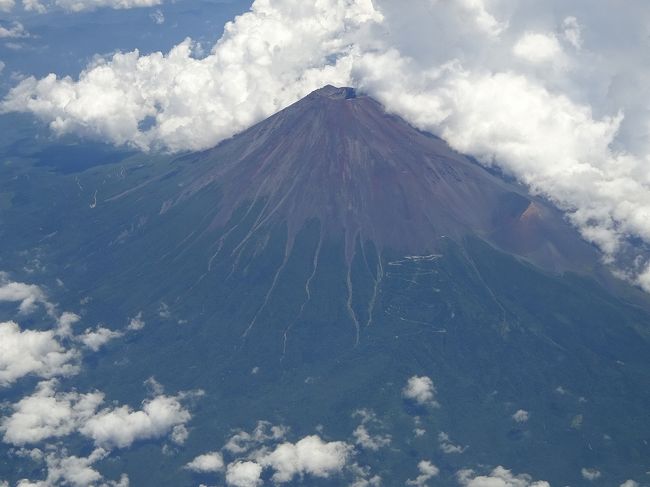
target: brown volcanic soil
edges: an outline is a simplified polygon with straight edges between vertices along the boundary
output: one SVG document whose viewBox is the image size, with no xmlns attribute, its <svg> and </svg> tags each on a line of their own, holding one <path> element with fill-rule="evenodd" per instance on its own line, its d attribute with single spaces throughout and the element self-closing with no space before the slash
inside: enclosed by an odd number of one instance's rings
<svg viewBox="0 0 650 487">
<path fill-rule="evenodd" d="M 526 258 L 548 269 L 557 270 L 585 270 L 597 264 L 597 254 L 563 219 L 561 214 L 545 202 L 527 195 L 524 189 L 501 179 L 466 157 L 455 152 L 443 140 L 416 130 L 399 117 L 388 114 L 378 102 L 367 96 L 357 96 L 352 89 L 327 86 L 215 148 L 190 157 L 196 163 L 180 194 L 163 205 L 163 213 L 211 185 L 223 195 L 212 217 L 211 230 L 223 227 L 235 211 L 246 205 L 251 209 L 261 201 L 264 206 L 248 236 L 260 233 L 286 221 L 289 229 L 289 244 L 308 220 L 318 219 L 326 235 L 345 237 L 347 258 L 351 259 L 356 238 L 373 241 L 376 246 L 414 254 L 433 252 L 440 237 L 459 239 L 467 235 L 479 236 L 505 250 Z"/>
</svg>

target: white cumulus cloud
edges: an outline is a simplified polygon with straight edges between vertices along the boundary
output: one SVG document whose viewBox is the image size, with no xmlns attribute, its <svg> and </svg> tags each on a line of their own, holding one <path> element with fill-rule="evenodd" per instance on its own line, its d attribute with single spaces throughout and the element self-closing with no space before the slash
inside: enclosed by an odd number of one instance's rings
<svg viewBox="0 0 650 487">
<path fill-rule="evenodd" d="M 424 460 L 419 462 L 418 466 L 419 474 L 416 479 L 412 480 L 407 480 L 406 484 L 419 487 L 426 487 L 429 480 L 439 475 L 439 469 L 429 461 Z"/>
<path fill-rule="evenodd" d="M 368 450 L 376 451 L 391 444 L 391 439 L 390 435 L 383 435 L 371 434 L 368 429 L 367 426 L 362 424 L 357 427 L 353 433 L 356 444 Z"/>
<path fill-rule="evenodd" d="M 19 325 L 13 322 L 0 323 L 0 387 L 11 385 L 17 380 L 28 375 L 34 375 L 44 378 L 49 378 L 57 376 L 67 376 L 77 373 L 79 369 L 78 361 L 79 355 L 77 351 L 67 349 L 61 344 L 52 330 L 46 331 L 22 330 Z"/>
<path fill-rule="evenodd" d="M 228 465 L 226 476 L 226 481 L 227 485 L 235 487 L 256 487 L 262 484 L 261 474 L 262 472 L 262 467 L 257 463 L 250 461 L 239 461 Z"/>
<path fill-rule="evenodd" d="M 286 442 L 279 445 L 272 452 L 263 455 L 256 460 L 263 466 L 272 468 L 275 472 L 272 478 L 275 483 L 285 483 L 290 481 L 296 476 L 310 475 L 315 477 L 326 478 L 343 471 L 351 454 L 351 446 L 343 442 L 325 442 L 319 436 L 313 435 L 301 439 L 295 443 Z"/>
<path fill-rule="evenodd" d="M 73 326 L 81 320 L 81 317 L 75 313 L 66 311 L 59 316 L 57 320 L 57 334 L 63 337 L 69 337 L 73 335 Z"/>
<path fill-rule="evenodd" d="M 22 3 L 25 11 L 30 12 L 34 12 L 42 14 L 47 12 L 48 10 L 47 6 L 39 0 L 23 0 Z"/>
<path fill-rule="evenodd" d="M 432 380 L 428 377 L 424 376 L 412 376 L 408 381 L 402 392 L 403 397 L 414 402 L 419 405 L 423 406 L 428 405 L 437 407 L 438 403 L 435 398 L 436 390 Z"/>
<path fill-rule="evenodd" d="M 142 330 L 145 326 L 145 321 L 144 321 L 142 316 L 142 312 L 139 312 L 138 314 L 130 319 L 128 324 L 127 329 L 133 331 L 137 331 Z"/>
<path fill-rule="evenodd" d="M 187 423 L 191 417 L 190 413 L 181 403 L 180 397 L 161 395 L 143 401 L 141 410 L 133 410 L 130 406 L 102 407 L 104 400 L 104 394 L 98 391 L 87 393 L 57 391 L 59 383 L 54 379 L 40 382 L 32 395 L 24 397 L 11 406 L 11 414 L 0 420 L 0 430 L 3 434 L 3 442 L 18 446 L 37 443 L 48 439 L 64 437 L 76 432 L 92 440 L 96 446 L 107 450 L 131 446 L 136 441 L 160 438 L 174 432 L 174 427 Z"/>
<path fill-rule="evenodd" d="M 284 441 L 287 428 L 271 426 L 268 422 L 259 422 L 253 433 L 239 432 L 226 443 L 224 450 L 237 457 L 226 468 L 226 484 L 238 487 L 253 487 L 262 484 L 262 474 L 266 469 L 272 472 L 272 480 L 276 485 L 290 482 L 297 477 L 329 478 L 341 474 L 346 470 L 350 471 L 357 481 L 366 482 L 358 485 L 376 485 L 377 480 L 371 477 L 369 469 L 349 463 L 354 451 L 353 445 L 340 441 L 327 442 L 317 435 L 307 436 L 295 442 Z M 192 471 L 205 473 L 222 471 L 224 467 L 223 455 L 218 452 L 210 452 L 199 456 L 185 466 Z"/>
<path fill-rule="evenodd" d="M 201 473 L 214 472 L 218 472 L 224 470 L 224 462 L 222 454 L 218 452 L 211 452 L 198 456 L 186 465 L 186 468 L 192 471 Z"/>
<path fill-rule="evenodd" d="M 45 292 L 37 285 L 23 283 L 10 280 L 8 274 L 4 272 L 0 272 L 0 302 L 14 302 L 19 304 L 19 311 L 23 314 L 27 314 L 33 312 L 39 304 L 43 305 L 49 312 L 53 312 L 54 308 L 52 304 L 48 301 Z"/>
<path fill-rule="evenodd" d="M 583 478 L 587 480 L 592 481 L 599 479 L 602 475 L 600 471 L 598 469 L 594 468 L 582 468 L 581 470 L 581 474 Z"/>
<path fill-rule="evenodd" d="M 60 393 L 56 391 L 58 383 L 55 379 L 39 383 L 35 392 L 31 395 L 23 398 L 12 406 L 12 414 L 2 419 L 0 423 L 0 430 L 3 434 L 3 442 L 15 445 L 22 445 L 36 443 L 46 439 L 66 436 L 77 430 L 79 425 L 91 418 L 104 399 L 103 393 L 95 392 L 83 394 L 75 392 Z"/>
<path fill-rule="evenodd" d="M 169 434 L 173 427 L 187 422 L 191 417 L 189 411 L 183 407 L 178 398 L 163 395 L 144 401 L 142 409 L 137 411 L 127 406 L 105 409 L 88 418 L 79 429 L 80 433 L 94 440 L 95 445 L 109 449 L 130 447 L 134 441 L 159 438 Z"/>
<path fill-rule="evenodd" d="M 499 466 L 492 471 L 489 475 L 476 475 L 472 470 L 462 470 L 458 472 L 457 476 L 460 484 L 465 487 L 550 487 L 549 483 L 545 481 L 534 481 L 529 475 L 525 474 L 516 475 L 503 467 Z"/>
<path fill-rule="evenodd" d="M 124 336 L 122 332 L 111 330 L 102 326 L 99 326 L 94 329 L 88 329 L 81 335 L 75 338 L 94 352 L 98 351 L 111 340 Z"/>
<path fill-rule="evenodd" d="M 362 409 L 355 412 L 353 416 L 361 418 L 361 423 L 353 432 L 353 436 L 355 440 L 355 444 L 365 449 L 372 451 L 376 451 L 391 444 L 392 439 L 390 435 L 370 432 L 373 429 L 384 427 L 377 417 L 375 413 L 366 409 Z"/>
<path fill-rule="evenodd" d="M 78 80 L 50 75 L 40 80 L 28 78 L 13 89 L 4 104 L 4 109 L 33 112 L 48 123 L 56 133 L 75 133 L 106 138 L 117 144 L 130 144 L 140 148 L 165 147 L 174 150 L 206 148 L 282 108 L 331 79 L 344 84 L 348 77 L 351 41 L 344 38 L 344 31 L 353 32 L 363 24 L 381 18 L 369 0 L 329 0 L 318 2 L 258 1 L 253 4 L 251 12 L 241 16 L 226 26 L 224 36 L 205 58 L 193 58 L 193 43 L 188 39 L 164 55 L 158 52 L 144 57 L 137 51 L 117 54 L 110 59 L 96 62 L 81 73 Z M 340 62 L 322 67 L 331 56 L 341 56 Z M 141 123 L 147 119 L 154 122 L 150 128 L 140 129 Z"/>
<path fill-rule="evenodd" d="M 24 479 L 18 482 L 18 487 L 55 487 L 63 485 L 74 487 L 86 487 L 90 485 L 100 485 L 103 487 L 129 487 L 129 483 L 128 476 L 123 474 L 119 481 L 105 481 L 104 477 L 96 470 L 91 466 L 95 463 L 105 458 L 109 453 L 102 449 L 96 449 L 87 457 L 68 456 L 66 451 L 56 451 L 48 453 L 45 458 L 47 466 L 47 475 L 46 479 L 39 481 L 32 481 Z"/>
<path fill-rule="evenodd" d="M 524 423 L 528 421 L 530 417 L 530 413 L 525 410 L 521 409 L 517 411 L 512 415 L 513 420 L 518 423 Z"/>
<path fill-rule="evenodd" d="M 13 22 L 10 27 L 6 27 L 0 24 L 0 38 L 19 38 L 28 37 L 29 35 L 22 24 L 18 22 Z M 0 7 L 2 5 L 0 2 Z"/>
<path fill-rule="evenodd" d="M 277 442 L 283 440 L 287 433 L 287 427 L 274 425 L 266 421 L 259 421 L 252 432 L 248 432 L 240 430 L 230 437 L 224 446 L 224 450 L 234 454 L 240 454 L 248 452 L 252 449 L 269 442 Z"/>
<path fill-rule="evenodd" d="M 465 452 L 468 447 L 455 444 L 451 442 L 449 435 L 445 432 L 440 432 L 438 436 L 438 440 L 440 449 L 443 453 L 448 454 L 460 454 Z"/>
</svg>

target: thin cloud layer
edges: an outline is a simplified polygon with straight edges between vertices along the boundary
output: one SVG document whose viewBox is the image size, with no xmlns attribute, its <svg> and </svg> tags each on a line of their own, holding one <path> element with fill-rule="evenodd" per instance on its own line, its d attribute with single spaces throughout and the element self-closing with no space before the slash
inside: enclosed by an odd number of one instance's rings
<svg viewBox="0 0 650 487">
<path fill-rule="evenodd" d="M 44 14 L 52 10 L 58 9 L 73 13 L 92 11 L 105 8 L 117 10 L 121 10 L 137 8 L 144 8 L 157 6 L 162 4 L 164 0 L 47 0 L 43 1 L 37 0 L 22 0 L 22 7 L 27 12 L 31 12 L 40 14 Z M 0 11 L 7 12 L 11 12 L 16 6 L 15 0 L 0 0 Z M 0 38 L 2 36 L 0 27 Z"/>
<path fill-rule="evenodd" d="M 622 275 L 650 291 L 650 271 L 647 254 L 631 243 L 635 238 L 650 245 L 650 176 L 646 170 L 650 152 L 650 71 L 639 66 L 640 51 L 631 51 L 650 16 L 641 0 L 626 3 L 626 8 L 614 9 L 604 0 L 576 3 L 570 7 L 558 0 L 545 3 L 545 16 L 538 15 L 536 2 L 471 0 L 398 2 L 394 0 L 325 0 L 313 3 L 290 0 L 255 0 L 250 11 L 227 25 L 223 36 L 206 57 L 195 56 L 195 46 L 189 38 L 165 54 L 141 55 L 137 50 L 94 61 L 76 78 L 51 76 L 22 80 L 3 101 L 3 110 L 30 112 L 49 124 L 56 134 L 74 133 L 141 149 L 194 150 L 208 148 L 270 115 L 324 84 L 352 85 L 362 89 L 419 128 L 441 135 L 457 150 L 476 156 L 483 164 L 499 167 L 560 207 L 587 240 L 601 247 L 607 261 L 618 265 Z M 624 35 L 607 36 L 613 29 Z"/>
<path fill-rule="evenodd" d="M 108 8 L 120 10 L 125 9 L 139 8 L 156 6 L 161 4 L 163 0 L 55 0 L 55 5 L 68 11 L 75 12 L 94 10 L 101 8 Z"/>
</svg>

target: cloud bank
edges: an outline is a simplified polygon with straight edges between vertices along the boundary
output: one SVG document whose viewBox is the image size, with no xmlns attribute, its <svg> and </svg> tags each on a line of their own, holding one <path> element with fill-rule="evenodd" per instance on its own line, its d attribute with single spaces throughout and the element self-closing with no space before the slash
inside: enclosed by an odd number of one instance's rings
<svg viewBox="0 0 650 487">
<path fill-rule="evenodd" d="M 71 12 L 77 12 L 95 10 L 100 8 L 125 9 L 148 7 L 156 6 L 161 4 L 163 0 L 55 0 L 54 4 L 58 7 Z"/>
<path fill-rule="evenodd" d="M 484 165 L 497 166 L 561 208 L 586 239 L 601 247 L 607 260 L 625 270 L 621 274 L 650 291 L 650 268 L 647 253 L 637 249 L 650 243 L 650 123 L 650 71 L 639 64 L 645 53 L 640 46 L 650 14 L 642 0 L 633 0 L 620 9 L 609 0 L 566 2 L 551 0 L 542 6 L 531 0 L 417 0 L 406 5 L 396 0 L 326 0 L 303 2 L 293 0 L 255 0 L 249 12 L 234 19 L 207 56 L 195 55 L 195 45 L 189 38 L 166 53 L 140 54 L 137 50 L 94 60 L 77 78 L 51 76 L 24 79 L 9 93 L 2 105 L 5 111 L 32 112 L 59 134 L 73 133 L 147 150 L 183 151 L 208 148 L 270 115 L 324 84 L 355 85 L 419 128 L 441 135 L 457 150 L 477 157 Z"/>
<path fill-rule="evenodd" d="M 345 84 L 349 77 L 350 55 L 358 31 L 364 24 L 382 19 L 369 0 L 329 0 L 324 2 L 258 1 L 253 4 L 251 12 L 226 25 L 224 36 L 204 59 L 193 57 L 194 44 L 188 38 L 166 54 L 156 53 L 142 57 L 138 51 L 117 54 L 108 60 L 98 60 L 81 73 L 78 80 L 50 75 L 40 80 L 29 78 L 14 88 L 3 104 L 6 110 L 30 111 L 47 122 L 56 133 L 77 133 L 107 139 L 116 144 L 129 144 L 141 149 L 164 148 L 174 151 L 207 148 L 281 109 L 330 79 L 339 84 Z M 328 59 L 344 55 L 333 65 L 328 64 Z"/>
<path fill-rule="evenodd" d="M 174 427 L 188 422 L 192 418 L 189 412 L 181 403 L 182 397 L 160 395 L 144 401 L 140 410 L 133 410 L 130 406 L 106 407 L 100 409 L 104 402 L 104 394 L 98 391 L 86 393 L 57 391 L 59 383 L 54 379 L 39 383 L 34 393 L 23 398 L 11 406 L 11 414 L 0 420 L 0 431 L 3 435 L 3 442 L 17 446 L 40 443 L 45 440 L 64 437 L 76 432 L 92 440 L 95 446 L 106 450 L 129 447 L 136 441 L 160 438 L 171 433 Z"/>
</svg>

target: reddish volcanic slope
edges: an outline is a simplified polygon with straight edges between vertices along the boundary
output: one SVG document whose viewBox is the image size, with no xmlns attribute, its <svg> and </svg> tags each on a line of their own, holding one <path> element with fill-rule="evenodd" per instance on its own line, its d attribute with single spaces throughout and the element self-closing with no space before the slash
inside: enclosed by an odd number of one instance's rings
<svg viewBox="0 0 650 487">
<path fill-rule="evenodd" d="M 263 205 L 250 233 L 263 232 L 281 222 L 287 222 L 290 242 L 308 220 L 318 219 L 326 235 L 344 238 L 349 259 L 357 238 L 373 241 L 378 247 L 419 254 L 434 251 L 441 237 L 460 239 L 467 235 L 478 236 L 506 250 L 553 269 L 581 268 L 595 261 L 595 253 L 562 218 L 560 214 L 543 201 L 529 197 L 524 190 L 495 176 L 468 158 L 455 152 L 443 140 L 416 130 L 401 118 L 388 114 L 378 102 L 367 96 L 357 96 L 352 89 L 327 86 L 215 148 L 191 157 L 195 163 L 179 195 L 165 204 L 164 211 L 176 206 L 198 192 L 212 186 L 221 193 L 221 199 L 212 218 L 211 229 L 223 227 L 237 209 Z"/>
</svg>

